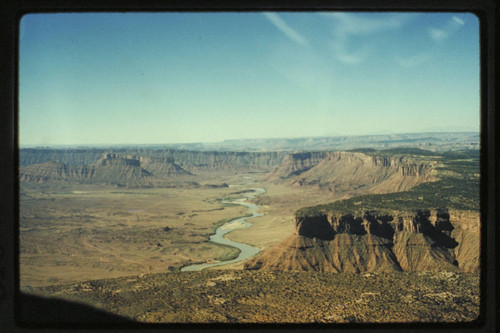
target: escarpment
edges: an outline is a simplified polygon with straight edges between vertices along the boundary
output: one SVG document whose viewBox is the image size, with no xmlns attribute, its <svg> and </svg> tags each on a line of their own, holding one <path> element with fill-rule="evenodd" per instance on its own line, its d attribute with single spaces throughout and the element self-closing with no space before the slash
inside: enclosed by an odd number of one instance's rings
<svg viewBox="0 0 500 333">
<path fill-rule="evenodd" d="M 162 178 L 188 175 L 192 175 L 174 163 L 173 159 L 165 159 L 143 158 L 132 155 L 123 155 L 112 153 L 104 153 L 100 159 L 89 165 L 68 165 L 64 163 L 48 161 L 48 162 L 21 167 L 19 178 L 21 182 L 41 183 L 50 182 L 91 183 L 101 183 L 131 185 L 139 185 L 150 184 L 156 182 Z"/>
<path fill-rule="evenodd" d="M 287 180 L 290 184 L 298 186 L 309 185 L 315 185 L 333 191 L 343 191 L 353 189 L 365 189 L 372 193 L 385 193 L 403 191 L 422 183 L 437 180 L 435 170 L 437 163 L 433 161 L 398 155 L 393 156 L 371 155 L 358 152 L 329 152 L 327 153 L 313 153 L 291 154 L 287 156 L 279 166 L 268 175 L 268 180 Z"/>
<path fill-rule="evenodd" d="M 121 148 L 113 148 L 111 153 L 122 156 L 134 156 L 137 158 L 150 159 L 156 161 L 163 161 L 174 160 L 177 165 L 188 172 L 200 172 L 218 170 L 254 170 L 268 171 L 280 164 L 286 154 L 285 152 L 241 152 L 219 151 L 198 151 L 167 149 L 143 149 Z M 20 167 L 38 164 L 42 164 L 51 161 L 59 162 L 68 165 L 73 165 L 77 166 L 86 165 L 91 165 L 98 161 L 103 155 L 109 153 L 109 149 L 36 149 L 26 148 L 20 150 Z"/>
<path fill-rule="evenodd" d="M 296 232 L 281 243 L 245 263 L 245 269 L 260 269 L 294 271 L 314 271 L 344 273 L 355 273 L 369 271 L 385 272 L 396 271 L 452 271 L 475 272 L 479 270 L 479 216 L 478 212 L 445 210 L 418 210 L 411 212 L 396 211 L 390 212 L 368 211 L 358 214 L 345 214 L 338 212 L 331 212 L 307 216 L 296 216 Z"/>
</svg>

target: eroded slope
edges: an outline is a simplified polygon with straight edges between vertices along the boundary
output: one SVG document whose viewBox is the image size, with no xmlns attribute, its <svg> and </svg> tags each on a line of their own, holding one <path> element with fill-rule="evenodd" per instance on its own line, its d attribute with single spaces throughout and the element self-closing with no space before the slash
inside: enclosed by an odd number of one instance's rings
<svg viewBox="0 0 500 333">
<path fill-rule="evenodd" d="M 417 211 L 413 213 L 394 212 L 389 214 L 376 212 L 366 212 L 362 215 L 340 214 L 333 213 L 309 217 L 296 217 L 296 233 L 290 236 L 287 240 L 258 257 L 246 263 L 245 267 L 249 269 L 304 270 L 343 273 L 355 273 L 367 271 L 387 272 L 396 271 L 454 271 L 475 272 L 479 270 L 479 214 L 472 212 Z"/>
<path fill-rule="evenodd" d="M 329 272 L 398 271 L 454 271 L 475 272 L 479 270 L 479 257 L 480 253 L 479 238 L 480 223 L 479 218 L 479 184 L 478 159 L 468 152 L 464 158 L 455 153 L 444 158 L 433 157 L 430 163 L 407 163 L 408 159 L 397 157 L 364 156 L 356 153 L 333 153 L 315 166 L 299 176 L 306 180 L 309 173 L 314 173 L 320 184 L 327 184 L 329 179 L 345 185 L 356 183 L 361 186 L 371 186 L 375 193 L 377 186 L 394 191 L 420 181 L 424 183 L 403 192 L 365 195 L 324 205 L 299 209 L 295 216 L 296 232 L 283 242 L 246 263 L 246 269 L 303 270 Z M 391 181 L 398 176 L 398 182 Z M 370 182 L 369 174 L 374 177 Z M 433 182 L 424 182 L 432 178 Z"/>
<path fill-rule="evenodd" d="M 268 175 L 267 180 L 277 181 L 281 180 L 297 186 L 314 185 L 333 191 L 343 191 L 355 189 L 365 189 L 371 193 L 387 193 L 407 190 L 421 183 L 437 180 L 436 173 L 437 161 L 413 156 L 395 155 L 391 156 L 383 155 L 370 155 L 360 152 L 331 152 L 319 153 L 297 153 L 288 155 L 279 166 Z"/>
<path fill-rule="evenodd" d="M 100 159 L 89 165 L 70 165 L 60 162 L 49 161 L 44 163 L 31 165 L 20 168 L 20 181 L 32 183 L 60 182 L 81 183 L 102 183 L 134 185 L 155 183 L 160 179 L 172 177 L 191 175 L 190 173 L 174 163 L 174 160 L 170 158 L 161 159 L 157 158 L 146 158 L 133 155 L 122 155 L 111 153 L 105 153 Z"/>
</svg>

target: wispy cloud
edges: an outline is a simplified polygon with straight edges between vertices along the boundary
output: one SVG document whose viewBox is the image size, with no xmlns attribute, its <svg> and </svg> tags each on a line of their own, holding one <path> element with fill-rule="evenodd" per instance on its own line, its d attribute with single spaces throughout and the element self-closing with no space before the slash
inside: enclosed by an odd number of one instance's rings
<svg viewBox="0 0 500 333">
<path fill-rule="evenodd" d="M 338 21 L 337 32 L 342 34 L 363 35 L 378 33 L 379 32 L 398 28 L 404 24 L 406 20 L 406 15 L 399 14 L 389 17 L 384 17 L 383 19 L 362 17 L 356 14 L 336 12 L 337 13 L 324 13 L 321 15 L 335 19 Z"/>
<path fill-rule="evenodd" d="M 462 27 L 465 25 L 465 22 L 457 16 L 454 16 L 448 20 L 444 26 L 440 28 L 432 27 L 428 29 L 428 33 L 431 39 L 436 42 L 440 42 L 446 39 L 458 31 Z"/>
<path fill-rule="evenodd" d="M 322 13 L 321 15 L 335 21 L 335 27 L 333 33 L 332 48 L 336 59 L 342 63 L 351 64 L 357 64 L 362 62 L 370 55 L 370 50 L 366 47 L 361 47 L 355 50 L 349 50 L 350 38 L 353 36 L 366 36 L 379 33 L 386 31 L 400 28 L 407 20 L 407 15 L 403 15 L 399 14 L 381 18 L 370 18 L 357 14 L 336 12 L 334 13 Z"/>
<path fill-rule="evenodd" d="M 280 17 L 276 13 L 266 12 L 262 14 L 277 28 L 293 41 L 299 44 L 303 45 L 307 45 L 308 43 L 307 39 L 291 27 Z"/>
<path fill-rule="evenodd" d="M 395 60 L 397 64 L 403 67 L 409 68 L 417 66 L 427 62 L 432 59 L 431 55 L 425 52 L 424 52 L 408 57 L 404 57 L 396 56 Z"/>
<path fill-rule="evenodd" d="M 465 22 L 461 19 L 455 16 L 453 16 L 452 19 L 453 20 L 460 25 L 465 25 Z"/>
</svg>

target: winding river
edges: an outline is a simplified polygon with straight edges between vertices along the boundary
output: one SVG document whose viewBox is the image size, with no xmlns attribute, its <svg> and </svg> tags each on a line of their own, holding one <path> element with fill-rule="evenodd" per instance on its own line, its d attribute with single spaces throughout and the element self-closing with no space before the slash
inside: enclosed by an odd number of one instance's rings
<svg viewBox="0 0 500 333">
<path fill-rule="evenodd" d="M 246 193 L 244 198 L 242 198 L 232 201 L 223 201 L 223 203 L 229 203 L 241 205 L 247 207 L 252 216 L 234 219 L 217 228 L 216 233 L 210 236 L 210 241 L 216 243 L 231 246 L 240 249 L 240 252 L 237 258 L 229 260 L 212 263 L 188 265 L 181 268 L 181 271 L 197 271 L 212 267 L 225 265 L 239 262 L 247 259 L 255 255 L 260 252 L 259 248 L 250 245 L 229 240 L 224 237 L 225 234 L 235 230 L 247 228 L 253 225 L 246 220 L 265 215 L 257 212 L 259 207 L 257 205 L 245 202 L 247 199 L 251 199 L 255 197 L 255 194 L 261 194 L 265 193 L 265 189 L 261 188 L 250 188 L 255 192 L 251 193 Z"/>
</svg>

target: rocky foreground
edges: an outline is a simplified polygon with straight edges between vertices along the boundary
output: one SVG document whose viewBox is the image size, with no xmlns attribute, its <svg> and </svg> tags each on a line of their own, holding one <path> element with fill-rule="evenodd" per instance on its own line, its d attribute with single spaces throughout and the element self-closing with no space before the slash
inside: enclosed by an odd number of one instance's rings
<svg viewBox="0 0 500 333">
<path fill-rule="evenodd" d="M 135 321 L 150 323 L 397 323 L 420 322 L 472 322 L 479 316 L 479 273 L 435 272 L 411 272 L 343 274 L 307 272 L 208 270 L 210 271 L 155 274 L 89 281 L 73 284 L 28 289 L 26 293 L 80 302 Z M 26 323 L 39 321 L 30 317 L 26 311 L 23 319 Z M 51 318 L 44 317 L 45 322 L 51 322 Z M 35 313 L 37 309 L 30 308 L 31 313 Z"/>
</svg>

